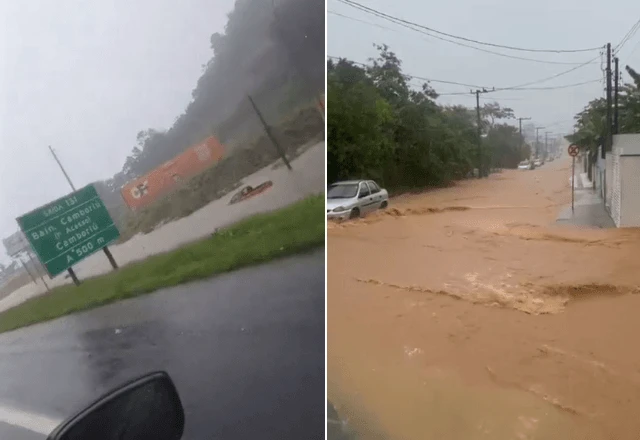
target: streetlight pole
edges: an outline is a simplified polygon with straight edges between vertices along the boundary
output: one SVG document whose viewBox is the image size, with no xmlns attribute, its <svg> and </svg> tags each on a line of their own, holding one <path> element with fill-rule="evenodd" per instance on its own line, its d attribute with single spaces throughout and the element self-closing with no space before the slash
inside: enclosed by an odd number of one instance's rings
<svg viewBox="0 0 640 440">
<path fill-rule="evenodd" d="M 527 118 L 518 118 L 519 124 L 520 145 L 520 151 L 522 155 L 524 140 L 522 133 L 522 121 L 525 120 L 531 120 L 531 118 L 529 117 Z"/>
<path fill-rule="evenodd" d="M 538 158 L 539 154 L 539 131 L 540 129 L 544 129 L 546 127 L 536 127 L 536 145 L 535 149 L 536 153 L 535 155 L 536 159 Z"/>
<path fill-rule="evenodd" d="M 545 134 L 545 143 L 544 158 L 545 162 L 548 157 L 549 153 L 548 140 L 548 135 L 552 132 L 546 131 Z"/>
<path fill-rule="evenodd" d="M 53 148 L 49 145 L 49 149 L 51 153 L 65 177 L 73 192 L 75 192 L 76 188 L 56 154 Z M 115 260 L 108 247 L 109 246 L 104 246 L 102 249 L 104 253 L 107 257 L 113 269 L 118 269 L 118 266 Z M 76 286 L 80 286 L 80 282 L 71 266 L 67 270 L 71 278 Z"/>
<path fill-rule="evenodd" d="M 478 171 L 478 178 L 488 177 L 488 169 L 487 172 L 483 172 L 485 165 L 483 164 L 482 139 L 482 121 L 480 105 L 480 93 L 488 93 L 495 90 L 495 88 L 492 90 L 487 90 L 485 87 L 481 90 L 471 91 L 471 93 L 475 93 L 476 100 L 477 126 L 477 140 L 478 144 L 477 149 L 478 163 L 477 161 Z"/>
</svg>

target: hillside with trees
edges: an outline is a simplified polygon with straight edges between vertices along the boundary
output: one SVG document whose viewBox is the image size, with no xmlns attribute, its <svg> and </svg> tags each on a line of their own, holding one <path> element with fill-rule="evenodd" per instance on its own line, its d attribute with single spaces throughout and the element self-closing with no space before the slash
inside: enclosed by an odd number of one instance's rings
<svg viewBox="0 0 640 440">
<path fill-rule="evenodd" d="M 119 190 L 127 182 L 155 168 L 211 135 L 217 136 L 225 145 L 229 156 L 236 155 L 237 149 L 268 148 L 259 140 L 265 132 L 246 96 L 251 96 L 267 120 L 284 138 L 282 143 L 303 142 L 305 137 L 310 138 L 322 132 L 324 123 L 318 111 L 309 113 L 308 108 L 315 108 L 317 98 L 324 91 L 324 2 L 320 0 L 236 0 L 234 8 L 229 14 L 224 32 L 212 34 L 210 40 L 212 54 L 193 90 L 191 100 L 182 114 L 178 115 L 173 125 L 167 129 L 149 128 L 140 131 L 132 143 L 131 154 L 125 159 L 121 170 L 108 180 L 97 184 L 100 193 L 112 210 L 123 208 Z M 259 164 L 234 161 L 234 169 L 221 168 L 234 175 L 228 178 L 236 180 L 254 171 L 257 165 L 265 166 L 274 155 L 261 152 L 252 155 L 243 150 L 242 155 L 257 158 Z M 285 121 L 290 127 L 298 127 L 297 139 L 286 139 L 286 129 L 277 130 Z M 210 197 L 199 197 L 204 200 Z"/>
<path fill-rule="evenodd" d="M 606 134 L 606 98 L 598 98 L 589 102 L 582 111 L 575 116 L 574 133 L 566 137 L 569 141 L 588 151 L 592 159 L 597 155 L 597 148 L 603 144 Z M 632 80 L 622 84 L 619 88 L 619 133 L 640 133 L 640 74 L 627 65 L 626 70 Z M 588 172 L 592 172 L 589 167 Z"/>
<path fill-rule="evenodd" d="M 502 107 L 496 102 L 484 104 L 481 110 L 480 128 L 482 147 L 478 147 L 478 124 L 475 108 L 439 105 L 437 91 L 428 83 L 416 85 L 411 78 L 403 73 L 401 60 L 385 45 L 377 46 L 380 55 L 363 66 L 345 59 L 328 61 L 328 123 L 327 134 L 328 182 L 346 179 L 373 178 L 392 191 L 447 185 L 454 181 L 468 177 L 478 165 L 481 150 L 483 169 L 498 168 L 516 168 L 520 161 L 529 157 L 529 151 L 516 128 L 506 122 L 514 117 L 512 109 Z"/>
</svg>

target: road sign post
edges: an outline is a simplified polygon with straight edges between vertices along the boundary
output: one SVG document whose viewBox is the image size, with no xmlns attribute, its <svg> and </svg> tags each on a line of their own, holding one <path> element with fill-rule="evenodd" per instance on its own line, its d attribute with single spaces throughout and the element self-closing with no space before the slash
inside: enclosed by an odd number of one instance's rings
<svg viewBox="0 0 640 440">
<path fill-rule="evenodd" d="M 575 164 L 576 156 L 577 156 L 579 152 L 579 148 L 576 144 L 571 144 L 568 148 L 568 153 L 572 158 L 572 176 L 571 180 L 572 184 L 572 212 L 574 212 L 575 188 Z"/>
<path fill-rule="evenodd" d="M 55 160 L 70 186 L 73 192 L 77 191 L 74 185 L 62 164 L 51 146 L 48 147 L 50 151 Z M 109 249 L 106 245 L 102 250 L 103 250 L 114 270 L 119 268 Z M 80 283 L 73 270 L 69 267 L 68 272 L 70 276 L 73 280 L 76 285 Z"/>
<path fill-rule="evenodd" d="M 28 261 L 31 263 L 32 267 L 36 268 L 36 272 L 39 276 L 48 292 L 50 291 L 50 289 L 44 278 L 44 277 L 41 271 L 37 269 L 36 263 L 33 260 L 33 258 L 29 249 L 28 248 L 26 252 L 28 259 Z"/>
<path fill-rule="evenodd" d="M 574 197 L 575 191 L 575 157 L 572 157 L 572 203 L 572 212 L 574 212 L 574 205 L 575 195 Z"/>
<path fill-rule="evenodd" d="M 79 284 L 79 280 L 73 271 L 72 266 L 91 255 L 106 248 L 111 243 L 118 239 L 120 234 L 117 228 L 93 185 L 89 185 L 81 189 L 26 214 L 16 219 L 19 225 L 40 261 L 52 278 L 67 270 L 75 284 Z M 106 251 L 112 266 L 117 269 L 117 265 L 110 252 Z"/>
</svg>

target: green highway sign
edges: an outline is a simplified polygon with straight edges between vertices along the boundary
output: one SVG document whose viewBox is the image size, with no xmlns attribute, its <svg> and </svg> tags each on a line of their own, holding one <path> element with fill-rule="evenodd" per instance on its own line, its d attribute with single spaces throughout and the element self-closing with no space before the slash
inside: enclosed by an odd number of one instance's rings
<svg viewBox="0 0 640 440">
<path fill-rule="evenodd" d="M 120 236 L 119 232 L 93 185 L 89 185 L 83 188 L 20 217 L 16 220 L 20 227 L 41 262 L 47 270 L 51 277 L 58 275 L 92 254 L 101 250 Z"/>
</svg>

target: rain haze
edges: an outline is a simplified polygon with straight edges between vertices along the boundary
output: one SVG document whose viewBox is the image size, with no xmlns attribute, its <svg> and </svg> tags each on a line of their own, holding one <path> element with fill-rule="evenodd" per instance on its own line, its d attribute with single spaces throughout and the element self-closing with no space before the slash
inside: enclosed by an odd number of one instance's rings
<svg viewBox="0 0 640 440">
<path fill-rule="evenodd" d="M 516 117 L 533 118 L 530 122 L 558 134 L 572 132 L 573 118 L 590 100 L 604 96 L 603 54 L 601 50 L 561 54 L 526 52 L 473 44 L 465 41 L 454 41 L 510 56 L 568 64 L 553 64 L 504 57 L 440 40 L 347 5 L 339 0 L 328 0 L 328 55 L 365 63 L 378 54 L 373 44 L 387 44 L 402 62 L 404 73 L 425 78 L 483 86 L 489 89 L 515 86 L 536 82 L 530 87 L 552 87 L 573 85 L 565 88 L 545 90 L 510 90 L 487 94 L 481 97 L 481 103 L 495 101 L 514 110 Z M 638 7 L 628 0 L 617 3 L 615 8 L 585 7 L 585 3 L 575 0 L 564 0 L 537 2 L 515 2 L 503 0 L 480 2 L 465 0 L 450 3 L 444 2 L 364 0 L 357 3 L 388 15 L 450 34 L 484 42 L 533 49 L 558 49 L 562 50 L 603 47 L 608 43 L 616 46 L 638 19 Z M 434 82 L 430 84 L 440 95 L 439 103 L 475 106 L 475 96 L 469 93 L 471 87 Z M 640 67 L 640 37 L 635 36 L 624 45 L 619 53 L 623 81 L 630 81 L 623 66 Z M 546 81 L 538 81 L 570 70 L 575 70 Z M 422 81 L 414 80 L 410 83 L 419 86 Z M 445 95 L 449 93 L 467 93 L 463 95 Z"/>
<path fill-rule="evenodd" d="M 15 217 L 69 192 L 69 186 L 50 154 L 48 144 L 55 149 L 76 187 L 108 178 L 121 169 L 125 159 L 135 145 L 137 133 L 148 128 L 167 129 L 185 109 L 205 63 L 211 58 L 210 35 L 223 30 L 234 0 L 192 0 L 185 2 L 143 0 L 106 2 L 87 2 L 68 0 L 53 2 L 39 0 L 32 2 L 2 2 L 0 10 L 3 20 L 0 35 L 0 98 L 2 105 L 0 132 L 0 236 L 5 237 L 17 230 Z"/>
</svg>

